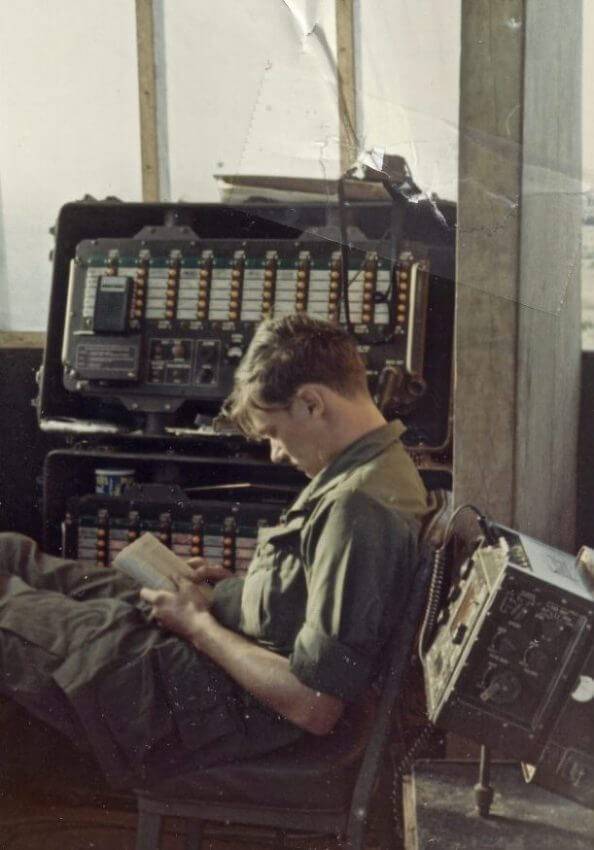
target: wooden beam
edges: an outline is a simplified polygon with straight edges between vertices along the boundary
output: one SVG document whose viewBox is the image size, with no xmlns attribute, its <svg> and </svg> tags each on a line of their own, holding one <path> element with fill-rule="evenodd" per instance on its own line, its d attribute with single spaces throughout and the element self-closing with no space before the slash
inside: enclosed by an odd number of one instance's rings
<svg viewBox="0 0 594 850">
<path fill-rule="evenodd" d="M 581 227 L 580 148 L 581 0 L 462 0 L 462 27 L 456 329 L 456 384 L 454 404 L 454 503 L 474 502 L 494 518 L 563 549 L 574 549 L 580 344 L 579 268 Z"/>
<path fill-rule="evenodd" d="M 342 175 L 352 165 L 358 154 L 357 134 L 355 56 L 354 25 L 354 0 L 336 0 L 335 6 L 336 26 L 337 60 L 337 75 L 339 122 L 340 156 L 340 166 Z"/>
<path fill-rule="evenodd" d="M 499 0 L 463 0 L 461 57 L 456 323 L 456 378 L 454 412 L 454 496 L 456 504 L 472 501 L 499 521 L 512 524 L 514 451 L 517 314 L 516 307 L 517 273 L 519 262 L 519 184 L 521 172 L 521 112 L 523 33 L 500 26 L 502 15 L 492 8 Z M 521 19 L 522 0 L 504 3 L 508 16 Z"/>
<path fill-rule="evenodd" d="M 140 125 L 142 182 L 143 201 L 152 202 L 160 200 L 160 184 L 158 130 L 154 18 L 153 0 L 136 0 L 136 20 Z"/>
<path fill-rule="evenodd" d="M 518 522 L 547 538 L 552 537 L 563 548 L 574 549 L 577 484 L 577 440 L 581 362 L 581 245 L 582 223 L 581 97 L 582 83 L 582 0 L 524 0 L 526 26 L 524 76 L 522 199 L 518 309 L 517 392 L 516 473 L 514 483 L 514 507 Z M 534 501 L 538 501 L 540 517 L 535 516 Z"/>
<path fill-rule="evenodd" d="M 0 331 L 0 349 L 5 349 L 44 348 L 45 344 L 45 332 L 16 331 Z"/>
</svg>

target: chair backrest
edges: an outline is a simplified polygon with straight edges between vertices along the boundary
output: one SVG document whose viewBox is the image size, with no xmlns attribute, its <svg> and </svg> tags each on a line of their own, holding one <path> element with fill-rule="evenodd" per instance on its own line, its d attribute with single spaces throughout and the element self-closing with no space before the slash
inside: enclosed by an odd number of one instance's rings
<svg viewBox="0 0 594 850">
<path fill-rule="evenodd" d="M 365 750 L 352 796 L 347 833 L 349 840 L 363 829 L 362 819 L 366 817 L 371 797 L 381 768 L 382 758 L 391 729 L 394 710 L 401 693 L 404 680 L 409 668 L 424 612 L 433 569 L 433 559 L 435 550 L 441 543 L 452 509 L 452 501 L 450 491 L 438 490 L 431 493 L 431 509 L 421 529 L 417 567 L 403 618 L 395 627 L 390 643 L 390 649 L 374 724 Z"/>
</svg>

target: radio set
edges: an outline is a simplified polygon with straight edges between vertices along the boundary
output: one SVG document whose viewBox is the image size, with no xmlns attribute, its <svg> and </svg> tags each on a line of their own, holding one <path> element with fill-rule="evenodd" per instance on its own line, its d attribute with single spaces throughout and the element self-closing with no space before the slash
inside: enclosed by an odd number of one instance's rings
<svg viewBox="0 0 594 850">
<path fill-rule="evenodd" d="M 592 677 L 592 637 L 594 625 L 594 572 L 582 555 L 575 558 L 502 526 L 490 525 L 491 541 L 483 541 L 463 564 L 436 619 L 433 638 L 423 655 L 429 719 L 437 726 L 476 741 L 504 755 L 536 766 L 526 769 L 535 781 L 594 806 L 594 681 Z"/>
<path fill-rule="evenodd" d="M 593 713 L 594 687 L 594 651 L 591 651 L 579 669 L 572 691 L 566 696 L 547 742 L 534 764 L 522 764 L 525 778 L 556 792 L 567 795 L 594 809 L 594 720 Z"/>
</svg>

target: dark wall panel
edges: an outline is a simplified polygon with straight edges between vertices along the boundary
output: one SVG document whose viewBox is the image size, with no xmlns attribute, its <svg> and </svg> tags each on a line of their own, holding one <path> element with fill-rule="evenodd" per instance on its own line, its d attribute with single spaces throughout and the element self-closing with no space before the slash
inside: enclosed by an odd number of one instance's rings
<svg viewBox="0 0 594 850">
<path fill-rule="evenodd" d="M 36 413 L 30 402 L 36 395 L 35 371 L 39 368 L 42 357 L 42 349 L 0 348 L 0 531 L 12 530 L 21 532 L 39 539 L 41 533 L 40 510 L 40 488 L 38 480 L 46 452 L 64 442 L 61 438 L 49 436 L 40 432 L 37 426 Z"/>
</svg>

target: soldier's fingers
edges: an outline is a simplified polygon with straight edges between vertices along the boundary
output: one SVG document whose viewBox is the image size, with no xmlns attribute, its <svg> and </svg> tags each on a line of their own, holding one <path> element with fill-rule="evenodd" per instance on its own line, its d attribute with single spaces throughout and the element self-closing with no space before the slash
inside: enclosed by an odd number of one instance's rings
<svg viewBox="0 0 594 850">
<path fill-rule="evenodd" d="M 204 566 L 208 565 L 208 560 L 205 558 L 196 556 L 186 560 L 186 562 L 191 569 L 199 569 Z"/>
<path fill-rule="evenodd" d="M 159 592 L 146 587 L 142 587 L 140 591 L 140 597 L 145 601 L 151 604 L 155 603 L 159 594 Z"/>
</svg>

